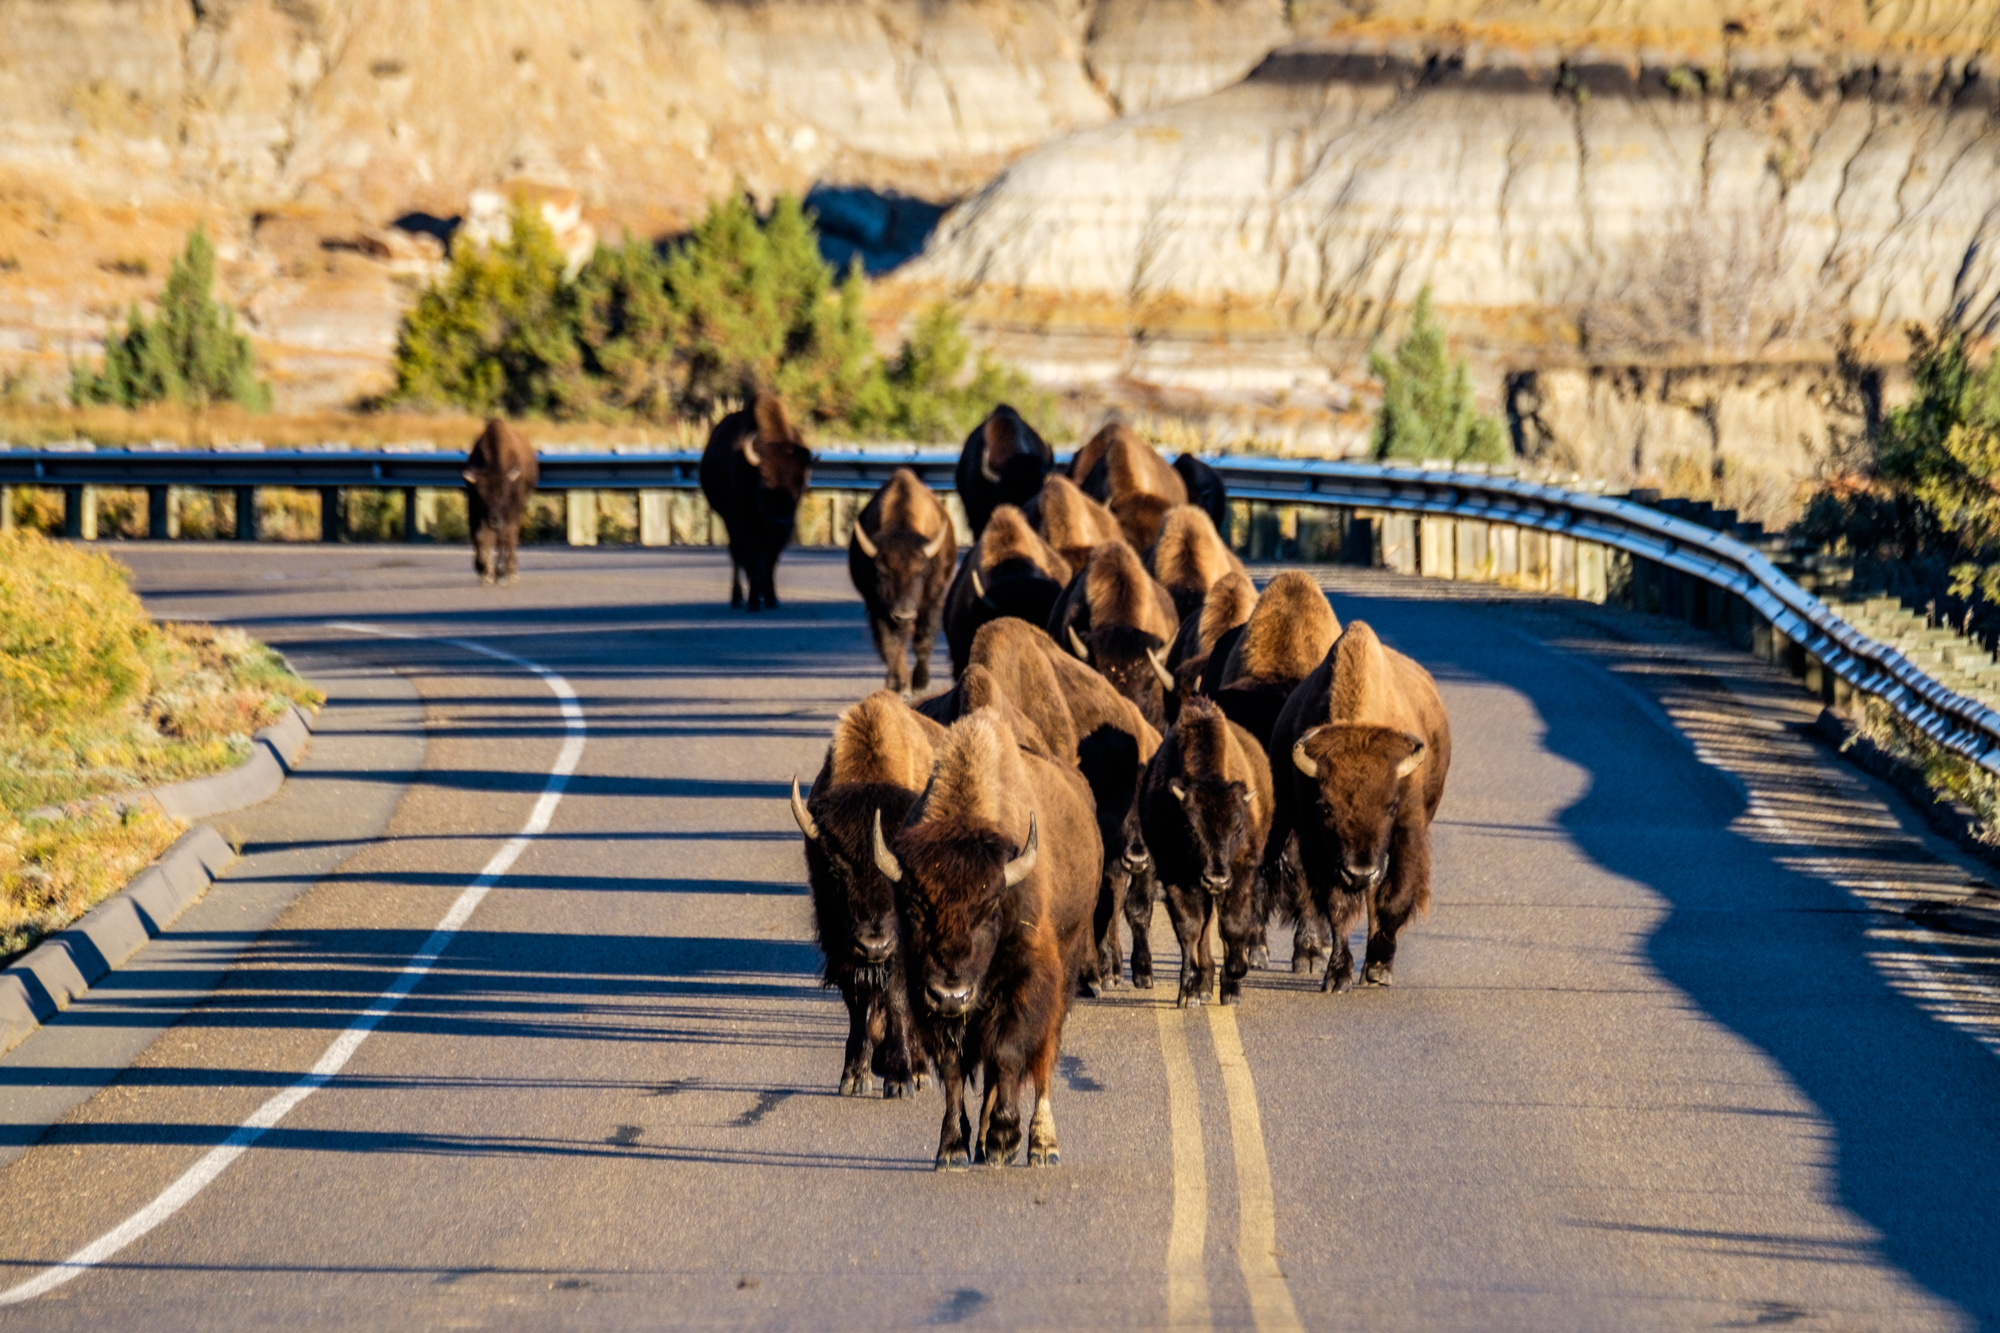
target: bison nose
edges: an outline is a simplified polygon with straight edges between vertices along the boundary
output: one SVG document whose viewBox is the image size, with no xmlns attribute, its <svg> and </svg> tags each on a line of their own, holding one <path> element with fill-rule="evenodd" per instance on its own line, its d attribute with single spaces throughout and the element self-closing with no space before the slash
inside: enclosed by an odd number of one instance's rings
<svg viewBox="0 0 2000 1333">
<path fill-rule="evenodd" d="M 893 941 L 887 938 L 857 938 L 855 945 L 856 956 L 862 961 L 873 964 L 877 964 L 887 961 L 893 951 Z"/>
<path fill-rule="evenodd" d="M 1142 871 L 1150 864 L 1150 855 L 1143 846 L 1135 846 L 1125 851 L 1122 858 L 1125 865 L 1128 870 L 1135 873 Z"/>
<path fill-rule="evenodd" d="M 1225 893 L 1229 886 L 1229 877 L 1225 875 L 1205 874 L 1200 878 L 1204 887 L 1211 895 L 1219 896 Z"/>
<path fill-rule="evenodd" d="M 970 1006 L 972 991 L 971 986 L 951 987 L 934 982 L 927 986 L 928 997 L 932 1008 L 941 1015 L 954 1016 L 964 1013 Z"/>
<path fill-rule="evenodd" d="M 916 618 L 916 613 L 911 610 L 898 609 L 891 613 L 890 618 L 893 623 L 899 626 L 903 626 L 913 624 Z"/>
<path fill-rule="evenodd" d="M 1370 864 L 1358 866 L 1351 864 L 1344 868 L 1350 885 L 1358 889 L 1371 889 L 1379 884 L 1384 874 L 1384 867 L 1378 864 Z"/>
</svg>

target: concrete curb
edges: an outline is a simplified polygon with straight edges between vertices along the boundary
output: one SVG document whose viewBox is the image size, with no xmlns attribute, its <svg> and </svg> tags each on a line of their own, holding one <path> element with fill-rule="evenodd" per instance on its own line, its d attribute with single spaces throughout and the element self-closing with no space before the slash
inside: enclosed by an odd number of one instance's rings
<svg viewBox="0 0 2000 1333">
<path fill-rule="evenodd" d="M 236 859 L 236 853 L 212 826 L 199 823 L 182 835 L 158 860 L 68 928 L 53 935 L 0 973 L 0 1055 L 10 1050 L 163 931 Z M 262 802 L 276 792 L 311 736 L 306 714 L 292 706 L 280 721 L 256 733 L 253 757 L 226 773 L 157 788 L 145 793 L 171 815 L 193 820 Z"/>
</svg>

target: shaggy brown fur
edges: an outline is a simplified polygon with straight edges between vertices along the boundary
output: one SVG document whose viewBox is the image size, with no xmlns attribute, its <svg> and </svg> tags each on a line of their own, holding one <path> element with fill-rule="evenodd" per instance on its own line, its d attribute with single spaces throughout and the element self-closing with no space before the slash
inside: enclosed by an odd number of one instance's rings
<svg viewBox="0 0 2000 1333">
<path fill-rule="evenodd" d="M 1059 583 L 1067 583 L 1073 573 L 1071 566 L 1031 526 L 1019 508 L 1011 505 L 1000 505 L 995 508 L 978 543 L 977 568 L 987 571 L 1010 559 L 1025 559 Z"/>
<path fill-rule="evenodd" d="M 1208 514 L 1193 505 L 1179 505 L 1167 510 L 1156 542 L 1152 548 L 1149 563 L 1154 576 L 1173 596 L 1180 619 L 1202 605 L 1209 588 L 1227 574 L 1244 575 L 1244 565 L 1222 540 Z"/>
<path fill-rule="evenodd" d="M 1107 428 L 1115 432 L 1104 451 L 1110 494 L 1114 499 L 1141 494 L 1157 496 L 1177 505 L 1188 502 L 1185 481 L 1148 441 L 1127 427 L 1119 425 Z"/>
<path fill-rule="evenodd" d="M 959 696 L 958 708 L 962 714 L 992 708 L 1008 723 L 1022 749 L 1060 763 L 1074 763 L 1074 744 L 1069 735 L 1069 722 L 1065 709 L 1040 709 L 1042 716 L 1061 719 L 1057 740 L 1052 742 L 1040 724 L 1016 705 L 1014 697 L 987 666 L 975 662 L 969 667 L 956 688 Z M 1051 674 L 1047 684 L 1054 687 Z M 1065 740 L 1071 743 L 1058 749 Z"/>
<path fill-rule="evenodd" d="M 951 521 L 944 504 L 910 468 L 898 468 L 876 496 L 880 504 L 878 524 L 872 531 L 879 534 L 899 530 L 915 532 L 928 540 L 951 526 Z"/>
<path fill-rule="evenodd" d="M 1140 493 L 1113 497 L 1109 505 L 1124 538 L 1138 550 L 1149 550 L 1156 544 L 1167 515 L 1178 503 L 1168 497 Z"/>
<path fill-rule="evenodd" d="M 1047 642 L 1047 635 L 1041 629 L 1009 616 L 983 626 L 974 639 L 970 662 L 964 683 L 970 684 L 974 668 L 982 668 L 1017 709 L 1026 715 L 1043 738 L 1050 753 L 1067 762 L 1075 762 L 1078 736 L 1064 690 L 1036 641 Z M 970 711 L 980 706 L 968 688 L 961 700 L 960 711 Z"/>
<path fill-rule="evenodd" d="M 831 785 L 878 783 L 920 791 L 927 781 L 933 760 L 933 750 L 943 739 L 946 729 L 908 707 L 896 692 L 880 689 L 842 713 L 834 730 L 825 782 Z"/>
<path fill-rule="evenodd" d="M 1093 550 L 1084 572 L 1084 591 L 1091 629 L 1114 625 L 1129 626 L 1150 634 L 1164 645 L 1173 639 L 1178 622 L 1170 595 L 1162 596 L 1163 589 L 1148 573 L 1131 546 L 1119 539 L 1105 542 Z"/>
<path fill-rule="evenodd" d="M 1302 885 L 1292 885 L 1291 896 L 1301 933 L 1295 952 L 1333 945 L 1326 988 L 1340 990 L 1351 981 L 1352 957 L 1344 932 L 1365 907 L 1371 920 L 1364 980 L 1386 984 L 1393 966 L 1398 931 L 1412 915 L 1426 910 L 1430 899 L 1429 827 L 1441 798 L 1452 750 L 1448 721 L 1432 677 L 1419 664 L 1383 645 L 1365 621 L 1350 624 L 1324 662 L 1295 689 L 1272 731 L 1270 753 L 1284 767 L 1272 843 L 1297 833 Z"/>
<path fill-rule="evenodd" d="M 1321 663 L 1339 635 L 1339 623 L 1325 594 L 1311 577 L 1299 571 L 1286 571 L 1276 576 L 1262 593 L 1222 674 L 1223 686 L 1246 681 L 1290 681 L 1296 683 Z"/>
<path fill-rule="evenodd" d="M 1204 599 L 1197 624 L 1196 647 L 1200 656 L 1205 657 L 1212 652 L 1224 633 L 1250 620 L 1259 599 L 1255 587 L 1245 572 L 1233 572 L 1222 577 L 1212 584 Z"/>
<path fill-rule="evenodd" d="M 1080 567 L 1093 547 L 1121 536 L 1119 523 L 1109 510 L 1083 492 L 1069 478 L 1052 473 L 1044 482 L 1039 497 L 1039 527 L 1046 540 L 1074 567 Z"/>
</svg>

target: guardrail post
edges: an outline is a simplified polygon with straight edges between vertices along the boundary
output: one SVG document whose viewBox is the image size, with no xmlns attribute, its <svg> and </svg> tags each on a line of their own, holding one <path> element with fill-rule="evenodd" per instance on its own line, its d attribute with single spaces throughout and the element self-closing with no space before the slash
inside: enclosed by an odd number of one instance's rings
<svg viewBox="0 0 2000 1333">
<path fill-rule="evenodd" d="M 1489 539 L 1489 525 L 1475 520 L 1462 519 L 1454 521 L 1454 577 L 1468 581 L 1491 581 L 1493 576 Z"/>
<path fill-rule="evenodd" d="M 572 546 L 595 546 L 597 542 L 597 507 L 595 490 L 572 489 L 565 492 L 567 543 Z"/>
<path fill-rule="evenodd" d="M 1578 543 L 1575 538 L 1562 534 L 1549 534 L 1549 574 L 1546 589 L 1566 597 L 1576 597 L 1578 586 L 1577 562 L 1576 557 Z"/>
<path fill-rule="evenodd" d="M 1603 605 L 1609 593 L 1606 547 L 1596 542 L 1577 542 L 1576 550 L 1576 598 Z"/>
<path fill-rule="evenodd" d="M 253 542 L 259 539 L 259 519 L 256 487 L 238 487 L 234 489 L 235 530 L 236 540 Z"/>
<path fill-rule="evenodd" d="M 345 517 L 345 492 L 339 487 L 321 487 L 318 492 L 320 499 L 320 541 L 325 544 L 345 541 L 347 537 Z"/>
<path fill-rule="evenodd" d="M 638 493 L 639 527 L 639 545 L 647 547 L 667 546 L 671 540 L 670 503 L 672 492 L 658 489 L 640 489 Z"/>
<path fill-rule="evenodd" d="M 422 500 L 418 488 L 406 487 L 402 489 L 403 509 L 403 523 L 402 538 L 404 542 L 417 542 L 424 538 L 426 531 L 423 521 L 424 517 Z M 434 513 L 434 501 L 431 507 Z"/>
<path fill-rule="evenodd" d="M 88 541 L 96 541 L 96 499 L 93 488 L 80 485 L 63 486 L 64 496 L 64 520 L 63 535 L 67 538 Z"/>
<path fill-rule="evenodd" d="M 0 486 L 0 532 L 11 531 L 15 528 L 13 508 L 13 487 Z"/>
<path fill-rule="evenodd" d="M 1518 531 L 1518 572 L 1521 583 L 1526 588 L 1539 591 L 1548 589 L 1550 573 L 1548 534 L 1538 529 L 1521 527 Z"/>
<path fill-rule="evenodd" d="M 170 487 L 157 486 L 147 486 L 147 536 L 149 540 L 163 540 L 167 538 L 169 526 Z"/>
<path fill-rule="evenodd" d="M 1455 525 L 1452 519 L 1424 514 L 1418 521 L 1419 533 L 1419 573 L 1428 578 L 1451 579 L 1455 578 Z"/>
<path fill-rule="evenodd" d="M 1513 524 L 1496 523 L 1489 526 L 1488 547 L 1492 561 L 1492 577 L 1498 581 L 1519 583 L 1521 574 L 1520 555 L 1521 529 Z"/>
<path fill-rule="evenodd" d="M 1399 573 L 1413 576 L 1419 574 L 1419 525 L 1415 516 L 1391 513 L 1384 516 L 1381 523 L 1383 565 Z"/>
</svg>

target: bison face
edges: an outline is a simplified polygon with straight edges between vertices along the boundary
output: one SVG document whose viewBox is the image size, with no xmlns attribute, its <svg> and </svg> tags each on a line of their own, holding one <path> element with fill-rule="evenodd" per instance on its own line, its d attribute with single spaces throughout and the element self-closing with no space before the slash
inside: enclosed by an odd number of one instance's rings
<svg viewBox="0 0 2000 1333">
<path fill-rule="evenodd" d="M 1026 844 L 1016 853 L 999 835 L 939 821 L 906 829 L 892 852 L 882 835 L 878 816 L 875 835 L 875 860 L 883 875 L 895 884 L 912 991 L 930 1012 L 943 1019 L 964 1018 L 978 1006 L 981 990 L 1011 916 L 1012 891 L 1034 867 L 1039 837 L 1032 817 Z"/>
<path fill-rule="evenodd" d="M 1407 783 L 1423 762 L 1426 747 L 1419 738 L 1391 727 L 1335 723 L 1307 731 L 1293 747 L 1292 762 L 1316 787 L 1314 810 L 1306 819 L 1316 818 L 1335 860 L 1335 868 L 1352 890 L 1372 889 L 1386 876 L 1393 831 Z"/>
<path fill-rule="evenodd" d="M 1076 656 L 1094 666 L 1119 693 L 1133 702 L 1151 725 L 1160 730 L 1166 726 L 1165 708 L 1166 694 L 1174 688 L 1174 680 L 1165 667 L 1166 646 L 1156 636 L 1127 625 L 1101 626 L 1082 636 L 1072 627 L 1068 632 L 1068 647 Z"/>
<path fill-rule="evenodd" d="M 901 629 L 914 625 L 920 610 L 932 563 L 943 547 L 946 533 L 927 539 L 917 532 L 895 531 L 875 542 L 857 524 L 852 539 L 857 549 L 872 561 L 875 574 L 875 599 L 890 621 Z"/>
<path fill-rule="evenodd" d="M 843 908 L 834 919 L 844 918 L 852 965 L 858 969 L 884 969 L 893 958 L 899 939 L 894 885 L 883 876 L 872 857 L 866 823 L 855 829 L 849 811 L 815 796 L 812 810 L 799 794 L 797 779 L 793 778 L 792 811 L 805 837 L 808 872 L 816 897 L 829 896 Z M 823 917 L 822 936 L 837 935 L 838 931 Z M 840 948 L 839 938 L 822 938 L 830 949 Z"/>
<path fill-rule="evenodd" d="M 1234 868 L 1245 855 L 1254 824 L 1250 793 L 1244 783 L 1211 779 L 1177 779 L 1169 783 L 1169 789 L 1185 815 L 1188 843 L 1199 871 L 1202 887 L 1213 896 L 1220 896 L 1228 890 Z"/>
</svg>

